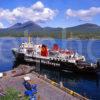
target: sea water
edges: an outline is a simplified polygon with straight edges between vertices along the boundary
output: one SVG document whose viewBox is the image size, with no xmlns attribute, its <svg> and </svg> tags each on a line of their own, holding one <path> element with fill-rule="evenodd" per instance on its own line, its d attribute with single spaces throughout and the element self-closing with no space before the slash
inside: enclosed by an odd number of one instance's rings
<svg viewBox="0 0 100 100">
<path fill-rule="evenodd" d="M 52 70 L 44 69 L 42 69 L 41 72 L 41 74 L 46 74 L 48 78 L 49 78 L 59 83 L 61 81 L 63 82 L 64 86 L 65 86 L 77 92 L 94 100 L 100 100 L 100 82 L 99 84 L 100 79 L 100 75 L 83 75 L 70 72 L 60 72 Z M 68 49 L 73 50 L 78 53 L 85 56 L 88 62 L 92 62 L 96 63 L 97 59 L 99 59 L 100 57 L 100 40 L 88 40 L 70 39 L 68 40 L 64 39 L 60 39 L 42 38 L 43 39 L 37 38 L 32 38 L 33 43 L 36 44 L 45 44 L 50 48 L 52 48 L 53 44 L 58 44 L 60 48 L 64 49 Z M 0 72 L 5 72 L 3 71 L 11 70 L 13 65 L 14 60 L 15 60 L 13 55 L 12 52 L 12 48 L 18 48 L 21 43 L 27 41 L 27 38 L 12 38 L 8 37 L 6 38 L 0 38 Z"/>
</svg>

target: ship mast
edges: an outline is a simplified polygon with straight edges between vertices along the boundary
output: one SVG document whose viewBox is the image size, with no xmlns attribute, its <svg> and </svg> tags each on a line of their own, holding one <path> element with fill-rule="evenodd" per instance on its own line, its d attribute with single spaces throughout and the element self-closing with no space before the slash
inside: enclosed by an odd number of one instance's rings
<svg viewBox="0 0 100 100">
<path fill-rule="evenodd" d="M 70 37 L 69 35 L 70 39 L 70 45 L 69 43 L 70 47 L 69 45 L 70 49 L 72 49 L 72 42 L 71 44 L 72 40 L 72 32 L 70 32 Z"/>
</svg>

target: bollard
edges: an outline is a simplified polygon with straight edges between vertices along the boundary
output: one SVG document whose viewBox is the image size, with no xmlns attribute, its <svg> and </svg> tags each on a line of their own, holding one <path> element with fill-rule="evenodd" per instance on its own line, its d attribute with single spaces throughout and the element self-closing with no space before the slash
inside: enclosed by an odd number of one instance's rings
<svg viewBox="0 0 100 100">
<path fill-rule="evenodd" d="M 73 95 L 75 93 L 71 90 L 70 89 L 70 94 Z"/>
<path fill-rule="evenodd" d="M 47 79 L 47 75 L 44 75 L 44 79 Z"/>
<path fill-rule="evenodd" d="M 3 73 L 0 73 L 0 78 L 2 78 L 3 77 Z"/>
<path fill-rule="evenodd" d="M 63 86 L 63 83 L 61 81 L 60 83 L 60 88 L 64 87 Z"/>
</svg>

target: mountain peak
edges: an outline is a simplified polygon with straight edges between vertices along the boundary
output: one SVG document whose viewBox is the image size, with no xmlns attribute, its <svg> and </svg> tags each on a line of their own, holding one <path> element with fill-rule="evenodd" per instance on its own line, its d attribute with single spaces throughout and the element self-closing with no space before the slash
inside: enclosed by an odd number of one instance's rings
<svg viewBox="0 0 100 100">
<path fill-rule="evenodd" d="M 26 30 L 24 29 L 30 30 L 34 29 L 35 30 L 40 30 L 41 28 L 42 27 L 37 24 L 31 21 L 26 21 L 28 22 L 21 23 L 17 23 L 14 25 L 8 28 L 11 29 L 19 29 Z"/>
<path fill-rule="evenodd" d="M 80 27 L 87 27 L 96 28 L 100 27 L 98 25 L 90 23 L 84 23 L 86 24 L 77 25 Z"/>
<path fill-rule="evenodd" d="M 16 32 L 21 33 L 22 33 L 27 30 L 29 32 L 38 32 L 39 30 L 39 33 L 42 29 L 42 27 L 35 23 L 31 21 L 26 21 L 28 22 L 21 23 L 17 23 L 12 26 L 8 28 L 6 28 L 10 31 L 12 31 L 16 33 Z M 9 31 L 9 33 L 10 33 L 10 32 Z"/>
<path fill-rule="evenodd" d="M 34 22 L 30 21 L 26 21 L 28 22 L 23 23 L 23 27 L 31 26 L 36 27 L 42 28 L 40 26 Z"/>
<path fill-rule="evenodd" d="M 11 28 L 17 28 L 21 26 L 23 24 L 21 23 L 17 23 L 15 24 L 9 28 L 13 29 Z"/>
</svg>

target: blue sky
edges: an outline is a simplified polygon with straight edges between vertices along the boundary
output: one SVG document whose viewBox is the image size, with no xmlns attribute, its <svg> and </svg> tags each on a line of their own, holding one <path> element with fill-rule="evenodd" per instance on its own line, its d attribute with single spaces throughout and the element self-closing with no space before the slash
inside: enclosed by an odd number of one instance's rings
<svg viewBox="0 0 100 100">
<path fill-rule="evenodd" d="M 0 0 L 0 27 L 8 27 L 18 22 L 20 22 L 22 23 L 30 20 L 35 22 L 36 23 L 40 24 L 42 26 L 59 27 L 68 27 L 77 25 L 85 23 L 92 23 L 100 25 L 100 0 Z"/>
</svg>

